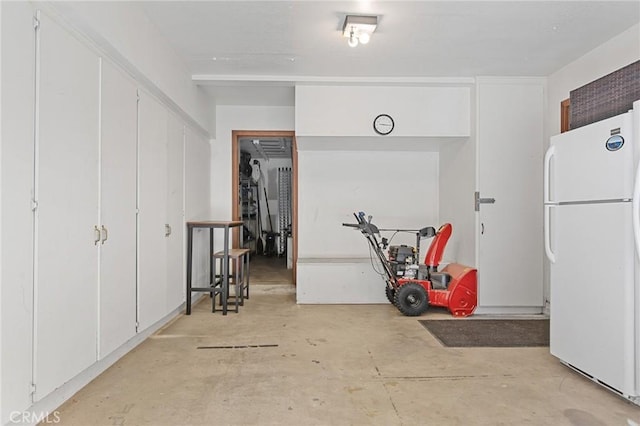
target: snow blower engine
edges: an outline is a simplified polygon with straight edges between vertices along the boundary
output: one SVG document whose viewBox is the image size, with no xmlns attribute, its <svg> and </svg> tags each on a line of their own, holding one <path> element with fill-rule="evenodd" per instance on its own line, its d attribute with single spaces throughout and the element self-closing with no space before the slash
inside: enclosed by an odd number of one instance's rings
<svg viewBox="0 0 640 426">
<path fill-rule="evenodd" d="M 477 269 L 457 263 L 450 263 L 441 271 L 437 271 L 447 243 L 452 233 L 452 226 L 448 223 L 443 224 L 437 231 L 434 227 L 426 227 L 418 230 L 402 229 L 380 229 L 372 223 L 370 215 L 367 219 L 364 212 L 354 214 L 357 224 L 343 223 L 343 226 L 358 228 L 365 237 L 376 254 L 384 270 L 387 297 L 405 316 L 419 316 L 426 312 L 429 305 L 445 307 L 455 316 L 465 317 L 472 314 L 477 304 Z M 380 236 L 380 231 L 411 232 L 416 234 L 416 246 L 400 245 L 389 245 L 389 239 Z M 433 238 L 422 265 L 418 260 L 420 242 L 422 238 Z M 383 253 L 388 247 L 388 257 Z"/>
</svg>

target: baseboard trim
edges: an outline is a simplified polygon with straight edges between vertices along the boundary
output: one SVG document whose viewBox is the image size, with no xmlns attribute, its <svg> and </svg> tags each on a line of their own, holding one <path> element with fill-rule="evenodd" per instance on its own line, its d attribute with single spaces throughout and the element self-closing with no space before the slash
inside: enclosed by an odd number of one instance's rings
<svg viewBox="0 0 640 426">
<path fill-rule="evenodd" d="M 516 306 L 512 307 L 508 306 L 478 306 L 474 312 L 474 315 L 539 315 L 543 314 L 543 306 L 520 307 Z"/>
</svg>

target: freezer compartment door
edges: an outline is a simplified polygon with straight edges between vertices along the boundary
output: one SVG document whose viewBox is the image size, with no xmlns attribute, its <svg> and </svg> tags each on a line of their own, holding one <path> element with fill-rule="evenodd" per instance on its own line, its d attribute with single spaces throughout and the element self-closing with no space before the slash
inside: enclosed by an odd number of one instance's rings
<svg viewBox="0 0 640 426">
<path fill-rule="evenodd" d="M 637 332 L 634 322 L 634 246 L 631 221 L 631 202 L 621 203 L 566 205 L 551 208 L 551 242 L 556 259 L 551 265 L 550 348 L 552 354 L 557 357 L 626 395 L 635 395 L 635 351 Z"/>
<path fill-rule="evenodd" d="M 549 198 L 544 202 L 564 202 L 597 200 L 632 199 L 635 170 L 634 165 L 634 144 L 632 140 L 632 113 L 626 113 L 552 137 L 548 169 L 550 185 Z"/>
</svg>

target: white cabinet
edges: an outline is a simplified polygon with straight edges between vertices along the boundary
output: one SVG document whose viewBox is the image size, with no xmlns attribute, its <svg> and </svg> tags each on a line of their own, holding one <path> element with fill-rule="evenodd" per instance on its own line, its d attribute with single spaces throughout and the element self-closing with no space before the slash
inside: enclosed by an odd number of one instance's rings
<svg viewBox="0 0 640 426">
<path fill-rule="evenodd" d="M 102 61 L 101 73 L 100 204 L 100 227 L 101 233 L 100 254 L 99 307 L 99 358 L 103 358 L 136 334 L 136 175 L 137 159 L 136 155 L 137 125 L 137 88 L 131 80 L 107 61 Z"/>
<path fill-rule="evenodd" d="M 36 158 L 36 195 L 38 204 L 35 235 L 35 366 L 36 400 L 41 398 L 94 363 L 97 359 L 96 348 L 98 313 L 98 247 L 100 236 L 98 225 L 99 131 L 99 57 L 44 15 L 41 20 L 39 94 L 37 105 L 38 123 L 38 138 Z"/>
<path fill-rule="evenodd" d="M 108 62 L 103 60 L 55 23 L 43 16 L 41 22 L 38 112 L 39 116 L 36 170 L 36 197 L 38 204 L 36 219 L 36 289 L 35 368 L 36 400 L 40 399 L 133 337 L 136 332 L 136 170 L 137 96 L 135 84 Z"/>
<path fill-rule="evenodd" d="M 184 209 L 184 165 L 185 127 L 178 118 L 171 114 L 168 117 L 167 138 L 167 196 L 166 219 L 167 228 L 166 245 L 166 280 L 166 300 L 165 313 L 174 310 L 185 300 L 186 285 L 185 280 L 184 251 L 186 243 L 184 239 L 185 226 Z"/>
<path fill-rule="evenodd" d="M 183 273 L 183 237 L 184 233 L 183 204 L 183 166 L 184 126 L 161 104 L 145 92 L 141 92 L 139 106 L 139 131 L 138 196 L 139 216 L 138 220 L 139 234 L 138 257 L 138 314 L 139 328 L 144 329 L 161 319 L 172 310 L 178 307 L 184 299 Z"/>
<path fill-rule="evenodd" d="M 2 246 L 12 248 L 1 252 L 0 278 L 2 282 L 0 377 L 0 424 L 8 423 L 10 413 L 27 412 L 36 402 L 47 406 L 76 392 L 79 385 L 116 360 L 116 354 L 140 341 L 141 333 L 176 310 L 184 300 L 185 126 L 181 117 L 142 91 L 135 79 L 101 55 L 80 35 L 42 12 L 34 22 L 35 6 L 29 3 L 3 3 L 0 9 L 2 39 L 2 119 L 0 199 L 2 206 Z M 192 205 L 209 207 L 209 145 L 198 140 L 196 153 L 190 153 L 200 185 L 191 189 Z M 208 262 L 199 272 L 208 270 Z"/>
</svg>

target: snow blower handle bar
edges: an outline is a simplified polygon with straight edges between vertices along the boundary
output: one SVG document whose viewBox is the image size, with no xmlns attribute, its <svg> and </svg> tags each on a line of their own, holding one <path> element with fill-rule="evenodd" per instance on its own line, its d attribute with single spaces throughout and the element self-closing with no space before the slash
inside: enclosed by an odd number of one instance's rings
<svg viewBox="0 0 640 426">
<path fill-rule="evenodd" d="M 379 230 L 378 230 L 377 226 L 371 223 L 372 216 L 369 216 L 368 219 L 365 219 L 365 212 L 359 212 L 358 214 L 354 213 L 354 217 L 355 217 L 358 223 L 357 224 L 343 223 L 342 225 L 346 227 L 350 227 L 357 228 L 363 233 L 371 235 L 375 234 L 379 234 Z"/>
<path fill-rule="evenodd" d="M 353 214 L 356 219 L 358 223 L 356 224 L 346 223 L 342 223 L 342 226 L 349 227 L 358 228 L 362 230 L 364 226 L 367 222 L 364 218 L 366 213 L 362 212 L 357 213 L 359 214 L 353 213 Z"/>
<path fill-rule="evenodd" d="M 354 212 L 353 214 L 356 219 L 358 223 L 356 224 L 343 223 L 342 225 L 347 227 L 351 227 L 358 228 L 362 230 L 363 230 L 365 226 L 371 222 L 372 216 L 369 216 L 369 220 L 368 223 L 365 217 L 365 213 L 361 211 L 357 214 Z"/>
</svg>

